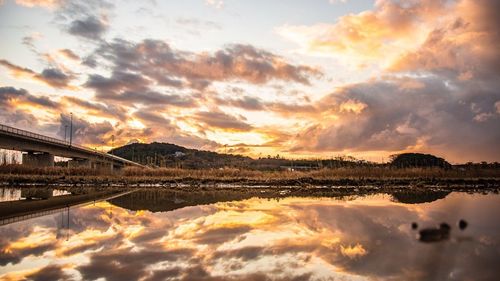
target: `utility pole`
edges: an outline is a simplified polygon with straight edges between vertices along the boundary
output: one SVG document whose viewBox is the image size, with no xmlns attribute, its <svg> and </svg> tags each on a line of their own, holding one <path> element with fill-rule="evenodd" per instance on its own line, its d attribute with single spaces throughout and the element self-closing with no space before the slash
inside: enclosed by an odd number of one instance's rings
<svg viewBox="0 0 500 281">
<path fill-rule="evenodd" d="M 64 140 L 66 143 L 67 137 L 67 129 L 68 125 L 66 125 L 68 124 L 64 125 Z"/>
<path fill-rule="evenodd" d="M 73 115 L 71 111 L 70 116 L 70 147 L 72 144 L 72 135 L 73 131 L 72 127 L 73 127 L 72 125 L 72 121 Z"/>
</svg>

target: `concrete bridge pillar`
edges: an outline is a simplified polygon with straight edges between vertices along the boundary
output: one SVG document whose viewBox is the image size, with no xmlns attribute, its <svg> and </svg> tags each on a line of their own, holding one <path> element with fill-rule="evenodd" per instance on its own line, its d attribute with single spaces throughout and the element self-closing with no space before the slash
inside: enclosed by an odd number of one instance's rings
<svg viewBox="0 0 500 281">
<path fill-rule="evenodd" d="M 54 165 L 54 155 L 49 153 L 39 152 L 29 152 L 27 153 L 23 153 L 22 156 L 22 164 L 27 166 L 36 167 L 53 167 Z"/>
<path fill-rule="evenodd" d="M 72 159 L 68 161 L 68 167 L 72 168 L 77 167 L 91 168 L 92 166 L 92 162 L 88 159 Z"/>
<path fill-rule="evenodd" d="M 94 162 L 93 168 L 98 170 L 107 171 L 113 171 L 113 164 L 108 162 Z"/>
</svg>

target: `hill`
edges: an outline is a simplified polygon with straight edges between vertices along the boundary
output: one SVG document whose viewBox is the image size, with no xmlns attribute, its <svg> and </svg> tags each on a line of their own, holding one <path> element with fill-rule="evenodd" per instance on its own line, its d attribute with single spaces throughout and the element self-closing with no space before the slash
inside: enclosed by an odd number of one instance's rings
<svg viewBox="0 0 500 281">
<path fill-rule="evenodd" d="M 298 159 L 292 160 L 283 158 L 278 155 L 272 157 L 269 155 L 263 158 L 255 159 L 245 156 L 229 154 L 224 154 L 187 148 L 173 144 L 154 142 L 150 144 L 138 143 L 130 144 L 113 149 L 108 153 L 136 162 L 146 165 L 160 167 L 178 168 L 197 169 L 230 167 L 257 170 L 305 170 L 309 170 L 320 169 L 326 167 L 332 168 L 349 167 L 374 166 L 375 164 L 349 157 L 337 157 L 330 159 L 317 160 Z"/>
<path fill-rule="evenodd" d="M 292 160 L 283 158 L 278 155 L 274 157 L 268 156 L 264 158 L 254 159 L 241 155 L 225 154 L 188 148 L 173 144 L 154 142 L 149 144 L 141 143 L 135 143 L 116 148 L 108 152 L 117 156 L 146 165 L 158 167 L 197 169 L 230 167 L 257 170 L 312 170 L 324 168 L 343 168 L 366 167 L 383 167 L 388 165 L 395 168 L 438 167 L 447 169 L 453 166 L 445 160 L 430 154 L 412 153 L 406 153 L 393 155 L 391 162 L 386 164 L 380 163 L 380 164 L 356 159 L 352 157 L 337 157 L 329 159 L 312 159 Z"/>
<path fill-rule="evenodd" d="M 130 144 L 108 151 L 110 153 L 120 157 L 146 165 L 161 167 L 169 167 L 195 169 L 202 168 L 213 168 L 229 166 L 233 167 L 248 166 L 252 160 L 251 158 L 239 155 L 221 154 L 215 152 L 190 149 L 180 146 L 174 144 L 153 142 L 149 144 L 139 143 Z"/>
</svg>

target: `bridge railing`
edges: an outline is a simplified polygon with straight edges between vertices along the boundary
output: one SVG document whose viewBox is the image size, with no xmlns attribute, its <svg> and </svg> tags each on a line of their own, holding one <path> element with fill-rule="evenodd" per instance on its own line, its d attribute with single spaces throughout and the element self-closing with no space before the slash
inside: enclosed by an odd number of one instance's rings
<svg viewBox="0 0 500 281">
<path fill-rule="evenodd" d="M 3 131 L 28 137 L 40 140 L 51 142 L 53 142 L 65 145 L 69 145 L 69 142 L 65 141 L 55 138 L 42 135 L 31 132 L 25 130 L 19 129 L 1 124 L 0 125 L 0 130 Z"/>
<path fill-rule="evenodd" d="M 51 143 L 55 143 L 73 148 L 77 148 L 93 154 L 98 155 L 101 157 L 105 157 L 122 162 L 127 163 L 134 165 L 141 165 L 137 163 L 117 156 L 107 153 L 91 149 L 86 147 L 55 138 L 46 136 L 28 131 L 0 124 L 0 131 L 9 132 L 7 133 L 15 134 Z"/>
</svg>

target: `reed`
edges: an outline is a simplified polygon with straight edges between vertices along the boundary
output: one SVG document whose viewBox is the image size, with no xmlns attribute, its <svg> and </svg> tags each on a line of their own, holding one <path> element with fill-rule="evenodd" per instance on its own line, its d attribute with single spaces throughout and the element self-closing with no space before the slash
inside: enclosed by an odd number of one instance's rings
<svg viewBox="0 0 500 281">
<path fill-rule="evenodd" d="M 173 184 L 184 183 L 188 184 L 209 183 L 235 183 L 259 185 L 301 185 L 305 184 L 320 185 L 409 185 L 447 185 L 452 184 L 456 185 L 465 184 L 474 185 L 478 182 L 488 186 L 498 186 L 500 179 L 500 170 L 491 168 L 465 170 L 461 169 L 366 167 L 336 168 L 326 168 L 318 170 L 302 171 L 265 171 L 230 168 L 222 169 L 202 169 L 196 170 L 172 168 L 145 169 L 129 167 L 115 171 L 84 168 L 67 168 L 63 167 L 41 168 L 28 167 L 19 165 L 2 165 L 0 169 L 0 182 L 15 184 L 43 183 L 54 184 L 119 184 L 123 185 L 146 184 L 150 185 L 161 184 Z"/>
</svg>

